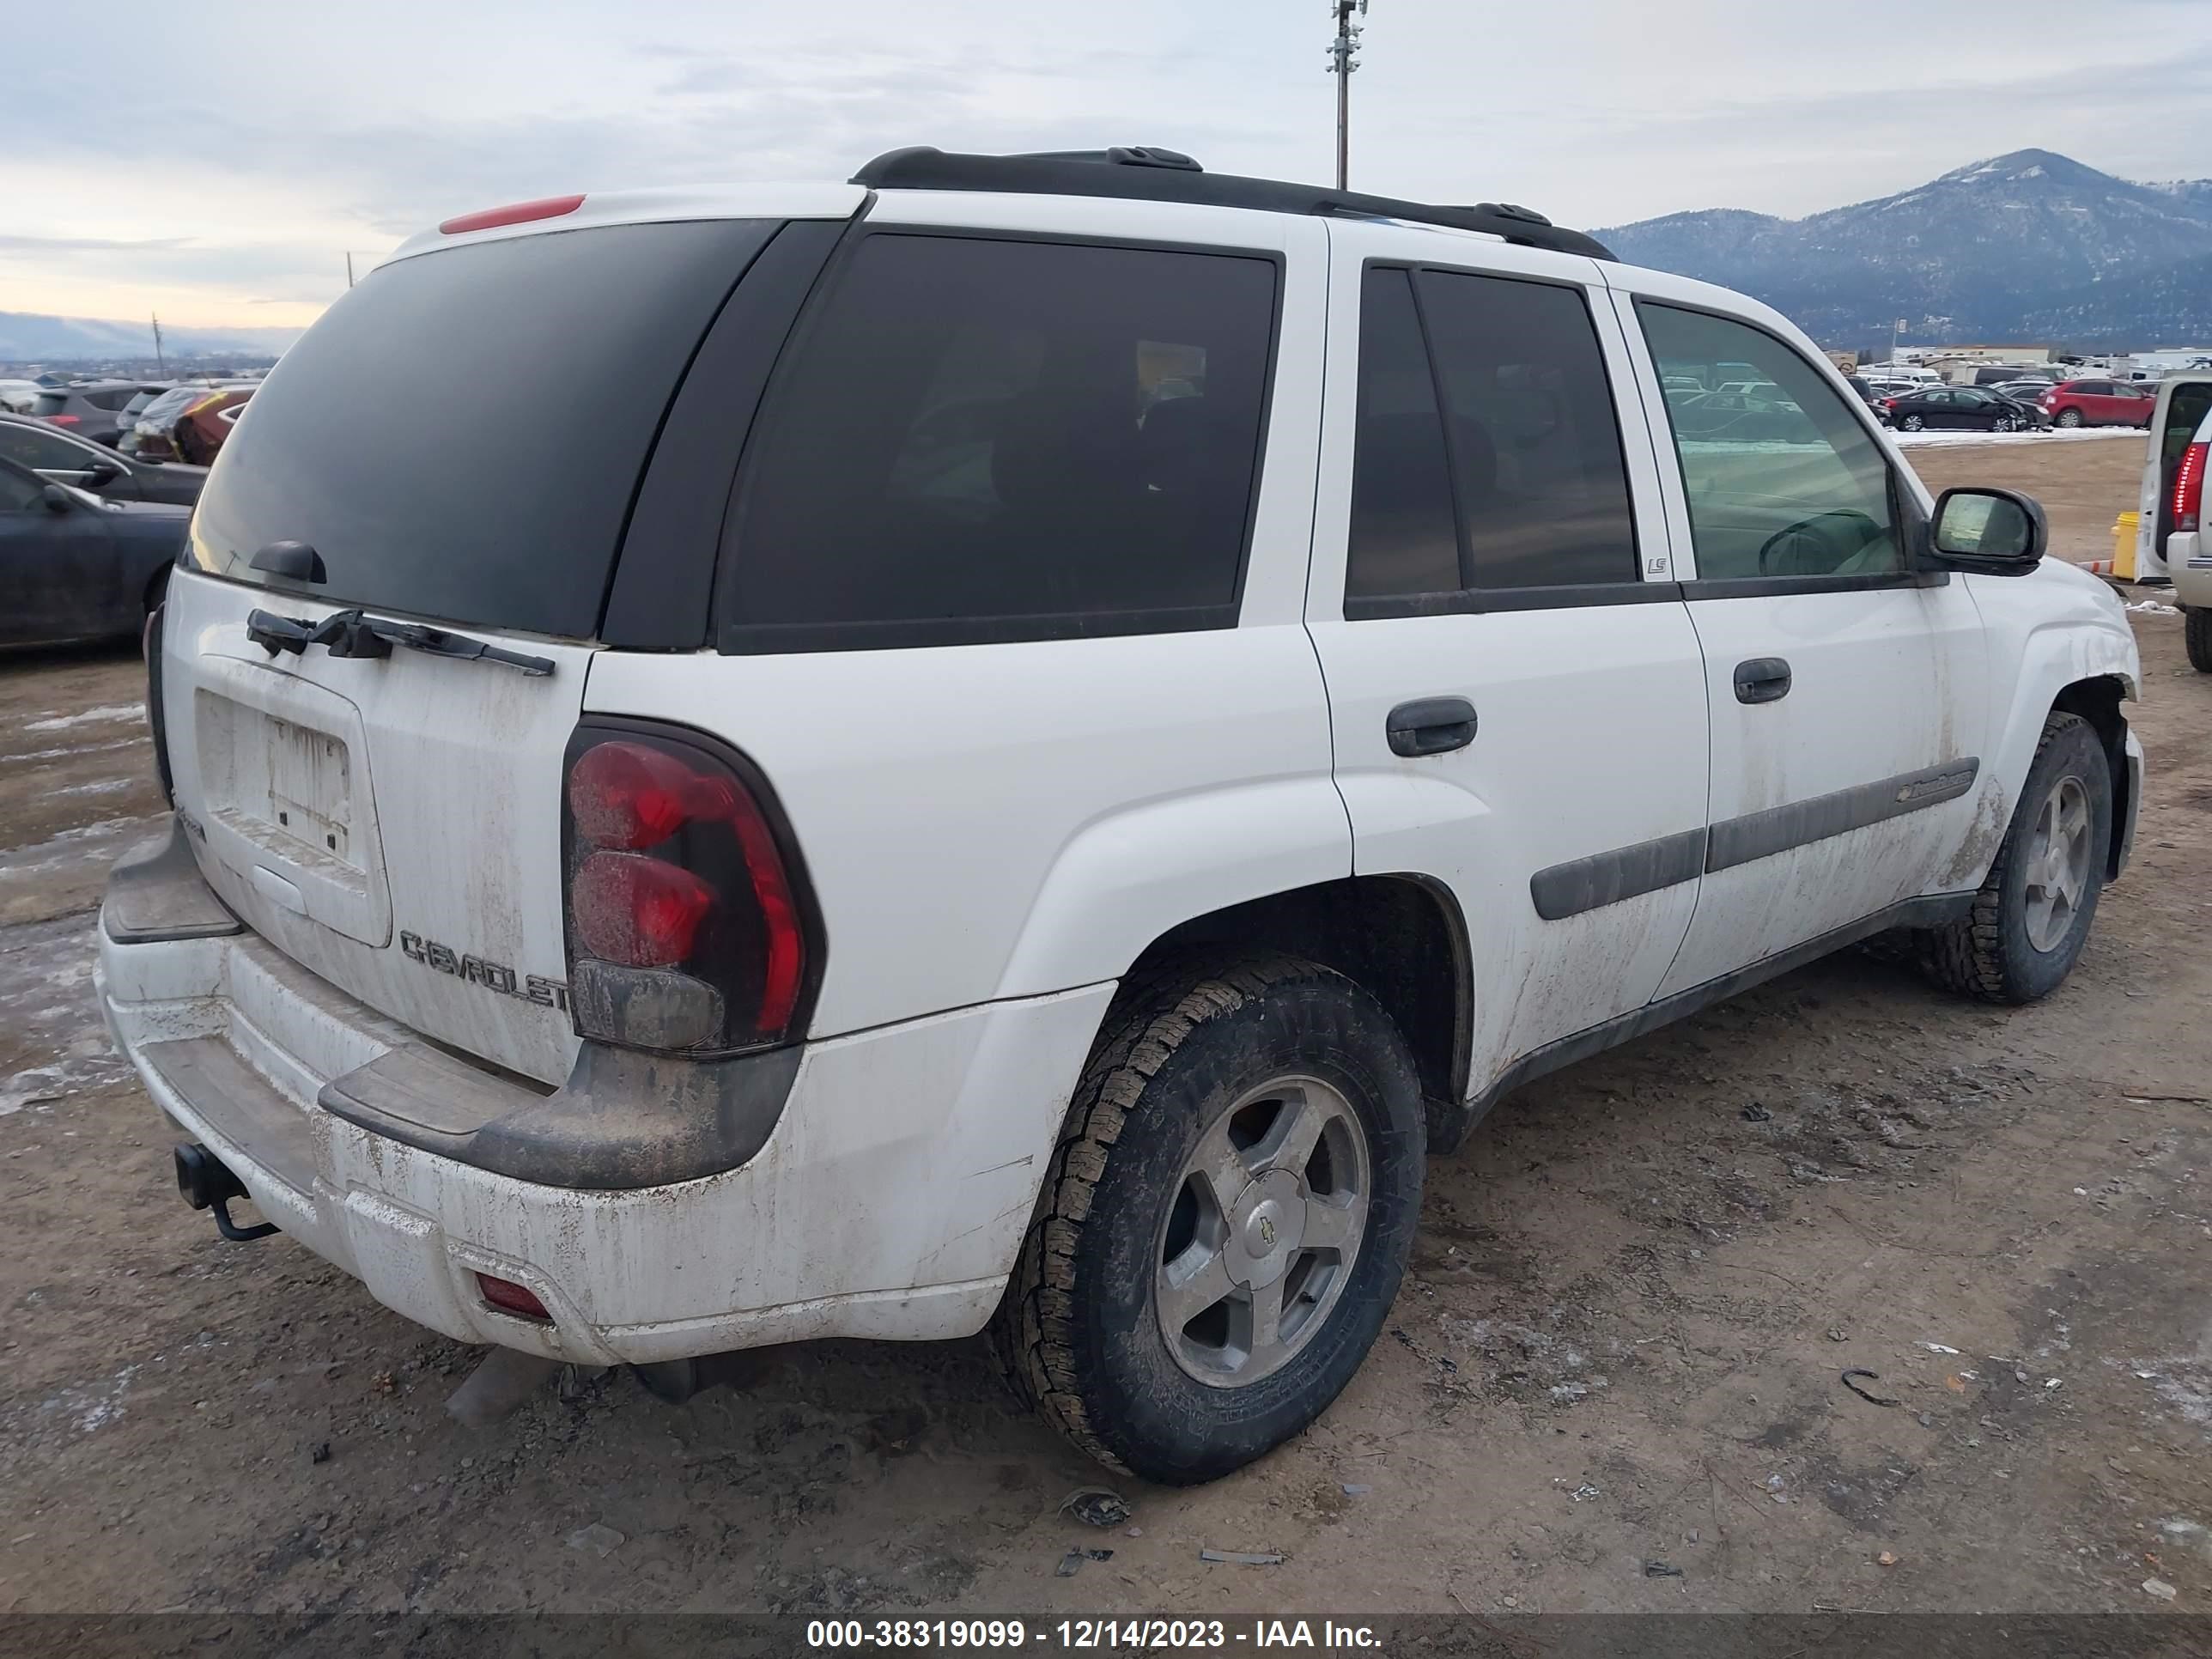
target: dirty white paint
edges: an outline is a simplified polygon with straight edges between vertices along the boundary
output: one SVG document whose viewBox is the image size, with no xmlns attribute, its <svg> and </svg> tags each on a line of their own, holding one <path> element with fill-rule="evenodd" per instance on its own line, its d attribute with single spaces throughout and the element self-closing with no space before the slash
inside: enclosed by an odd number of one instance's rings
<svg viewBox="0 0 2212 1659">
<path fill-rule="evenodd" d="M 125 705 L 101 705 L 71 714 L 53 716 L 27 722 L 22 728 L 26 732 L 39 732 L 58 731 L 88 725 L 144 720 L 147 709 L 142 702 Z"/>
<path fill-rule="evenodd" d="M 678 1186 L 620 1193 L 573 1192 L 498 1176 L 378 1137 L 330 1115 L 315 1103 L 321 1083 L 408 1038 L 407 1030 L 304 975 L 266 941 L 246 935 L 122 947 L 103 940 L 100 963 L 110 1018 L 130 1047 L 183 1036 L 226 1038 L 302 1117 L 313 1145 L 313 1168 L 280 1171 L 245 1155 L 231 1101 L 182 1099 L 156 1075 L 140 1071 L 154 1099 L 240 1175 L 261 1210 L 299 1243 L 362 1278 L 373 1295 L 410 1318 L 453 1335 L 599 1361 L 642 1361 L 823 1336 L 932 1340 L 972 1334 L 989 1316 L 1028 1222 L 1073 1085 L 1112 991 L 1111 983 L 939 1015 L 811 1045 L 768 1146 L 742 1169 Z M 489 1311 L 471 1287 L 477 1270 L 516 1280 L 537 1291 L 557 1322 L 550 1330 Z"/>
</svg>

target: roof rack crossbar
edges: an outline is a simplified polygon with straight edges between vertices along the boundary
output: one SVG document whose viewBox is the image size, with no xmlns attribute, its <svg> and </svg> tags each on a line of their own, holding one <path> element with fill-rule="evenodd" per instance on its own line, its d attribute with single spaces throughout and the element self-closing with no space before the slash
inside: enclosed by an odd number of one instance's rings
<svg viewBox="0 0 2212 1659">
<path fill-rule="evenodd" d="M 1582 233 L 1552 225 L 1542 215 L 1514 204 L 1482 203 L 1468 206 L 1440 206 L 1312 185 L 1205 172 L 1186 155 L 1154 146 L 1118 147 L 1103 150 L 998 155 L 947 152 L 919 145 L 890 151 L 871 161 L 853 176 L 852 182 L 869 188 L 963 191 L 1085 196 L 1185 203 L 1299 214 L 1385 218 L 1497 235 L 1510 243 L 1609 260 L 1614 257 L 1604 245 Z"/>
</svg>

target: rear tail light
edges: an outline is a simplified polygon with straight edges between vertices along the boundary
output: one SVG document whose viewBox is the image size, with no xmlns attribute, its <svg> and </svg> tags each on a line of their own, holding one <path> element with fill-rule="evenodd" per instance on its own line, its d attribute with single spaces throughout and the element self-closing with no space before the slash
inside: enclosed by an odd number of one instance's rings
<svg viewBox="0 0 2212 1659">
<path fill-rule="evenodd" d="M 80 416 L 70 414 L 58 414 L 46 417 L 50 423 L 64 427 L 74 426 L 80 423 Z"/>
<path fill-rule="evenodd" d="M 2172 504 L 2174 531 L 2193 532 L 2200 529 L 2202 498 L 2208 465 L 2208 450 L 2212 448 L 2212 443 L 2193 442 L 2185 450 L 2176 471 Z"/>
<path fill-rule="evenodd" d="M 635 1048 L 710 1056 L 776 1045 L 801 1035 L 808 994 L 819 976 L 822 941 L 800 860 L 763 777 L 743 757 L 698 733 L 645 723 L 612 720 L 580 725 L 568 746 L 564 793 L 565 909 L 574 1019 L 580 1036 Z"/>
</svg>

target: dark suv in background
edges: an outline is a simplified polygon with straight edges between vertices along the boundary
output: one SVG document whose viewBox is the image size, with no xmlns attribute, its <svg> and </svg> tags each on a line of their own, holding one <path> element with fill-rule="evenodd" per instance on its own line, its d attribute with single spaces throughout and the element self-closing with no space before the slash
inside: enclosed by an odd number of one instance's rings
<svg viewBox="0 0 2212 1659">
<path fill-rule="evenodd" d="M 123 412 L 140 393 L 160 394 L 167 387 L 137 381 L 114 380 L 84 383 L 42 390 L 32 414 L 96 443 L 114 447 L 125 428 Z"/>
</svg>

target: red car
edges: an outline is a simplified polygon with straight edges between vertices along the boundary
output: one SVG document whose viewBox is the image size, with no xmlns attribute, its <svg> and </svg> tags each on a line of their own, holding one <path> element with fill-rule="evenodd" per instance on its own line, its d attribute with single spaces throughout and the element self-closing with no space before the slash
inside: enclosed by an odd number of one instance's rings
<svg viewBox="0 0 2212 1659">
<path fill-rule="evenodd" d="M 2148 427 L 2156 404 L 2156 388 L 2106 380 L 2084 379 L 2061 382 L 2042 396 L 2040 404 L 2058 428 L 2075 428 L 2090 425 L 2126 425 Z"/>
</svg>

